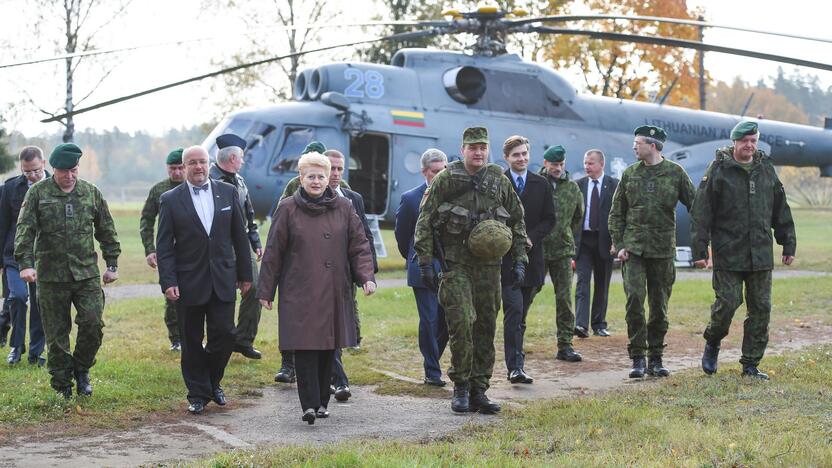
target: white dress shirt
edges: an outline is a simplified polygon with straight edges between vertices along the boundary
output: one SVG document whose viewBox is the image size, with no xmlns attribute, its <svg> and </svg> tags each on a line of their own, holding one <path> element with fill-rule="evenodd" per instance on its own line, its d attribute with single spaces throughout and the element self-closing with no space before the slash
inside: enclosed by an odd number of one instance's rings
<svg viewBox="0 0 832 468">
<path fill-rule="evenodd" d="M 198 194 L 194 193 L 194 188 L 195 186 L 186 180 L 188 190 L 198 216 L 204 227 L 206 234 L 210 235 L 214 213 L 214 202 L 212 190 L 212 185 L 209 180 L 207 190 L 199 190 Z"/>
<path fill-rule="evenodd" d="M 590 214 L 591 198 L 592 191 L 594 187 L 593 179 L 590 177 L 588 177 L 587 184 L 587 193 L 584 195 L 586 196 L 585 217 L 583 225 L 583 230 L 586 231 L 590 230 L 589 218 Z M 597 180 L 598 184 L 599 202 L 602 195 L 603 187 L 603 181 L 605 176 L 602 172 L 602 174 Z"/>
</svg>

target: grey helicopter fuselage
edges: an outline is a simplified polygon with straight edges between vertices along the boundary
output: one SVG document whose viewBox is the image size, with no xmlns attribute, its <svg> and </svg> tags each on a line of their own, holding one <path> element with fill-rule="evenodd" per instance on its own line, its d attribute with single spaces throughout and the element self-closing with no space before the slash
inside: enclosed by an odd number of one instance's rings
<svg viewBox="0 0 832 468">
<path fill-rule="evenodd" d="M 542 154 L 549 146 L 559 144 L 567 149 L 567 168 L 574 178 L 583 175 L 583 153 L 593 147 L 606 153 L 606 173 L 617 176 L 635 160 L 632 149 L 634 127 L 646 124 L 661 125 L 669 133 L 663 154 L 684 166 L 696 184 L 719 146 L 730 145 L 729 132 L 741 116 L 581 94 L 556 71 L 511 55 L 484 57 L 421 49 L 402 49 L 394 57 L 391 65 L 350 62 L 325 64 L 302 73 L 295 84 L 295 101 L 235 112 L 217 126 L 203 144 L 215 155 L 214 136 L 231 131 L 245 138 L 249 145 L 241 175 L 245 176 L 258 217 L 268 216 L 287 181 L 297 175 L 296 161 L 304 145 L 315 139 L 347 156 L 346 181 L 364 196 L 368 212 L 388 221 L 393 220 L 402 193 L 422 183 L 420 155 L 431 146 L 443 150 L 451 159 L 460 155 L 462 130 L 472 125 L 489 128 L 491 161 L 506 166 L 502 156 L 502 142 L 511 135 L 525 135 L 531 142 L 530 170 L 537 171 L 542 163 Z M 832 175 L 832 133 L 825 129 L 761 119 L 761 148 L 769 153 L 777 165 L 820 166 L 822 176 Z M 681 206 L 677 213 L 679 245 L 686 245 L 689 238 L 686 210 Z"/>
</svg>

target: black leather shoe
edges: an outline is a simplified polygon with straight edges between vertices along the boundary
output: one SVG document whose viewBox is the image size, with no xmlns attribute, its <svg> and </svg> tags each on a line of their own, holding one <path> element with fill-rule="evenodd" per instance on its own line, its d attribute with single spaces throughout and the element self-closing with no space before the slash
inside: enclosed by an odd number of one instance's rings
<svg viewBox="0 0 832 468">
<path fill-rule="evenodd" d="M 662 358 L 658 356 L 653 357 L 649 358 L 646 374 L 657 377 L 666 377 L 670 375 L 670 371 L 664 367 L 662 362 Z"/>
<path fill-rule="evenodd" d="M 469 408 L 469 412 L 478 412 L 482 414 L 497 414 L 501 409 L 500 405 L 488 399 L 488 398 L 485 394 L 485 390 L 481 388 L 472 386 L 470 391 Z"/>
<path fill-rule="evenodd" d="M 646 359 L 643 357 L 633 358 L 633 366 L 629 374 L 629 378 L 642 378 L 645 376 L 646 368 Z"/>
<path fill-rule="evenodd" d="M 578 353 L 573 350 L 571 346 L 567 346 L 562 349 L 559 349 L 556 355 L 556 359 L 569 362 L 578 362 L 582 361 L 582 356 Z"/>
<path fill-rule="evenodd" d="M 77 386 L 77 391 L 78 395 L 91 396 L 93 392 L 93 388 L 90 382 L 89 371 L 76 371 L 75 375 Z"/>
<path fill-rule="evenodd" d="M 274 377 L 275 382 L 284 383 L 293 383 L 296 381 L 295 368 L 290 368 L 282 367 L 279 371 Z"/>
<path fill-rule="evenodd" d="M 7 363 L 10 365 L 14 365 L 20 362 L 22 353 L 22 349 L 18 347 L 12 347 L 10 352 L 7 358 Z"/>
<path fill-rule="evenodd" d="M 62 396 L 65 400 L 68 400 L 72 398 L 72 386 L 68 386 L 61 389 L 57 389 L 57 391 L 58 395 Z"/>
<path fill-rule="evenodd" d="M 761 371 L 755 366 L 747 366 L 743 365 L 742 375 L 752 377 L 761 380 L 769 380 L 769 376 Z"/>
<path fill-rule="evenodd" d="M 237 352 L 241 354 L 245 357 L 251 359 L 262 359 L 262 354 L 252 346 L 247 347 L 239 345 L 234 345 L 234 352 Z"/>
<path fill-rule="evenodd" d="M 424 383 L 427 385 L 435 386 L 439 387 L 443 387 L 448 383 L 440 378 L 426 377 L 424 379 Z"/>
<path fill-rule="evenodd" d="M 46 359 L 40 356 L 34 355 L 29 355 L 28 359 L 27 359 L 29 364 L 31 365 L 35 365 L 35 363 L 38 367 L 42 367 L 45 365 Z"/>
<path fill-rule="evenodd" d="M 470 407 L 469 402 L 469 383 L 455 383 L 454 386 L 451 408 L 453 412 L 460 413 L 467 413 Z"/>
<path fill-rule="evenodd" d="M 327 418 L 329 417 L 329 413 L 327 409 L 324 407 L 322 407 L 317 409 L 316 413 L 315 413 L 317 418 Z"/>
<path fill-rule="evenodd" d="M 181 343 L 177 341 L 172 343 L 169 349 L 172 352 L 181 352 Z"/>
<path fill-rule="evenodd" d="M 580 338 L 588 338 L 589 336 L 587 328 L 580 326 L 576 326 L 574 330 L 574 335 L 579 337 Z"/>
<path fill-rule="evenodd" d="M 593 334 L 596 336 L 607 337 L 611 336 L 607 329 L 603 328 L 599 328 L 601 329 L 594 330 Z"/>
<path fill-rule="evenodd" d="M 719 344 L 713 345 L 706 342 L 701 362 L 702 369 L 706 374 L 711 375 L 716 373 L 718 368 L 718 356 L 720 349 Z"/>
<path fill-rule="evenodd" d="M 302 416 L 302 420 L 307 422 L 309 425 L 313 425 L 315 422 L 316 417 L 316 413 L 315 409 L 311 408 L 309 408 L 304 412 Z"/>
<path fill-rule="evenodd" d="M 508 380 L 513 384 L 523 383 L 524 384 L 529 384 L 533 383 L 533 378 L 528 375 L 523 369 L 516 369 L 509 372 Z"/>
<path fill-rule="evenodd" d="M 212 400 L 216 403 L 221 406 L 225 406 L 227 404 L 227 400 L 223 390 L 221 387 L 217 387 L 217 388 L 213 390 L 213 396 Z"/>
<path fill-rule="evenodd" d="M 188 408 L 188 412 L 194 415 L 196 415 L 200 414 L 204 411 L 205 407 L 205 403 L 204 403 L 200 401 L 193 401 L 195 402 L 190 402 Z"/>
<path fill-rule="evenodd" d="M 349 386 L 341 385 L 336 388 L 334 395 L 335 399 L 340 402 L 344 402 L 348 400 L 351 396 L 351 394 Z"/>
<path fill-rule="evenodd" d="M 336 391 L 336 389 L 334 385 L 330 385 L 329 391 L 330 395 L 334 395 Z"/>
</svg>

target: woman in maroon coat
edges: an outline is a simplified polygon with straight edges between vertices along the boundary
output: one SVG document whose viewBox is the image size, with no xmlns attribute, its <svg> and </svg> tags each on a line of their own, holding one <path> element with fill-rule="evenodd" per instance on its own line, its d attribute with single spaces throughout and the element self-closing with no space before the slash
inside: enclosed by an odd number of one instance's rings
<svg viewBox="0 0 832 468">
<path fill-rule="evenodd" d="M 376 289 L 371 250 L 361 222 L 355 213 L 348 199 L 335 195 L 328 187 L 330 160 L 319 153 L 306 153 L 298 162 L 302 187 L 293 196 L 280 201 L 270 229 L 260 272 L 257 296 L 263 306 L 270 310 L 277 288 L 278 296 L 279 338 L 280 350 L 294 350 L 298 392 L 303 412 L 302 419 L 313 425 L 316 417 L 328 417 L 329 385 L 335 349 L 355 346 L 357 342 L 352 288 L 354 283 L 362 285 L 365 295 L 371 295 Z"/>
</svg>

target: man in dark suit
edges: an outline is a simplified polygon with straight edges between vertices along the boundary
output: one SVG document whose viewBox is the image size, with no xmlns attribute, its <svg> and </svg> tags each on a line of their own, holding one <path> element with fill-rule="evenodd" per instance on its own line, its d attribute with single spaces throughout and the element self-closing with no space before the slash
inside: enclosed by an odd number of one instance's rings
<svg viewBox="0 0 832 468">
<path fill-rule="evenodd" d="M 13 327 L 9 342 L 11 349 L 6 361 L 11 365 L 19 363 L 25 350 L 27 299 L 30 305 L 29 312 L 29 348 L 28 363 L 41 366 L 45 365 L 45 359 L 41 357 L 45 344 L 45 337 L 37 302 L 37 283 L 27 283 L 20 278 L 19 266 L 14 257 L 14 241 L 18 216 L 26 193 L 31 185 L 47 178 L 50 174 L 45 170 L 42 150 L 35 146 L 27 146 L 20 152 L 19 159 L 22 174 L 7 180 L 0 190 L 2 194 L 0 201 L 0 245 L 2 249 L 3 272 L 9 286 L 9 298 L 10 323 Z"/>
<path fill-rule="evenodd" d="M 543 253 L 543 240 L 555 225 L 555 210 L 551 185 L 543 177 L 528 170 L 530 146 L 528 139 L 521 136 L 510 136 L 503 145 L 504 158 L 510 167 L 504 174 L 509 178 L 523 206 L 525 223 L 528 239 L 532 245 L 528 255 L 529 261 L 524 281 L 518 283 L 512 281 L 514 263 L 510 254 L 503 258 L 501 270 L 501 280 L 504 317 L 504 349 L 509 381 L 513 384 L 518 383 L 530 384 L 534 380 L 524 371 L 524 354 L 523 346 L 527 314 L 536 293 L 544 283 L 546 271 Z"/>
<path fill-rule="evenodd" d="M 611 335 L 607 329 L 606 315 L 608 300 L 608 292 L 614 257 L 610 254 L 611 242 L 608 226 L 608 218 L 611 207 L 613 195 L 620 180 L 604 174 L 605 158 L 603 152 L 597 148 L 585 152 L 584 161 L 586 176 L 576 181 L 584 198 L 585 215 L 580 236 L 576 241 L 577 248 L 576 267 L 577 273 L 576 296 L 576 320 L 575 335 L 582 338 L 589 337 L 590 315 L 591 307 L 591 326 L 595 335 L 606 337 Z M 594 289 L 590 308 L 590 281 L 594 278 Z"/>
<path fill-rule="evenodd" d="M 226 398 L 220 384 L 234 345 L 234 318 L 236 295 L 235 286 L 244 294 L 251 288 L 252 276 L 248 240 L 237 190 L 229 184 L 209 179 L 209 156 L 202 146 L 193 146 L 182 152 L 187 182 L 161 195 L 157 245 L 157 258 L 161 287 L 167 298 L 177 302 L 177 319 L 182 341 L 181 368 L 188 392 L 189 412 L 199 415 L 210 400 L 222 405 L 226 405 Z M 203 348 L 203 337 L 207 328 L 207 342 Z"/>
<path fill-rule="evenodd" d="M 447 156 L 440 150 L 431 148 L 424 152 L 421 158 L 421 171 L 425 179 L 424 183 L 402 194 L 399 208 L 396 213 L 395 235 L 399 252 L 406 260 L 408 285 L 413 289 L 419 316 L 419 346 L 423 359 L 425 375 L 423 383 L 442 387 L 447 383 L 441 379 L 442 373 L 439 361 L 448 342 L 448 331 L 444 311 L 438 302 L 437 293 L 422 282 L 418 264 L 413 245 L 416 222 L 419 214 L 420 203 L 428 186 L 436 175 L 444 169 L 447 163 Z M 434 265 L 436 271 L 439 265 Z"/>
</svg>

